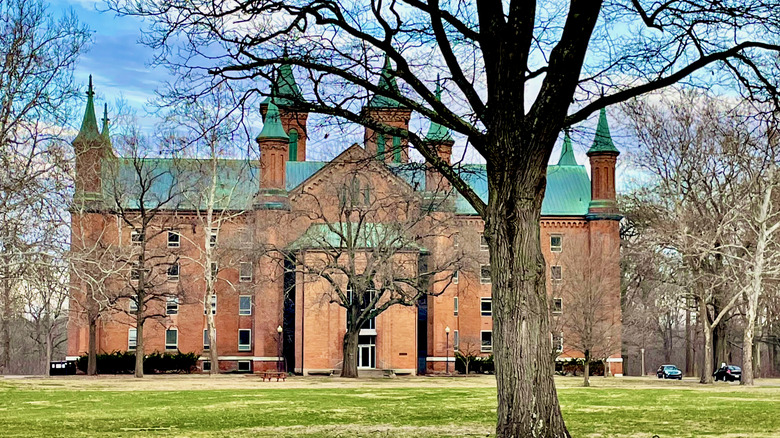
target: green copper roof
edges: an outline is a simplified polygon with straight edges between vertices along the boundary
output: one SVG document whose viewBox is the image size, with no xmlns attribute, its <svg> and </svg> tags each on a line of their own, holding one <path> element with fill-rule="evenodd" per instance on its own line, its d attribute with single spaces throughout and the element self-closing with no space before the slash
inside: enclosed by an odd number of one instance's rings
<svg viewBox="0 0 780 438">
<path fill-rule="evenodd" d="M 433 142 L 452 141 L 453 139 L 451 133 L 449 129 L 433 121 L 432 120 L 429 129 L 426 136 L 426 140 Z M 442 100 L 441 99 L 441 89 L 439 79 L 437 76 L 435 96 L 438 101 Z"/>
<path fill-rule="evenodd" d="M 560 157 L 558 163 L 559 166 L 570 165 L 578 165 L 575 158 L 574 154 L 571 140 L 568 128 L 565 131 L 564 141 L 562 147 Z"/>
<path fill-rule="evenodd" d="M 289 138 L 285 132 L 281 123 L 279 111 L 277 106 L 273 102 L 269 102 L 264 122 L 263 128 L 257 138 L 258 140 L 263 139 L 281 139 L 288 140 Z"/>
<path fill-rule="evenodd" d="M 101 137 L 108 142 L 110 142 L 109 119 L 108 120 L 107 107 L 107 103 L 104 103 L 104 112 L 102 122 L 103 120 L 103 125 L 101 133 Z"/>
<path fill-rule="evenodd" d="M 271 95 L 262 102 L 266 104 L 273 102 L 278 105 L 286 107 L 294 107 L 296 103 L 304 100 L 301 92 L 295 80 L 291 65 L 287 64 L 283 64 L 278 67 L 277 74 L 271 88 Z"/>
<path fill-rule="evenodd" d="M 89 82 L 87 94 L 87 103 L 81 127 L 79 132 L 75 140 L 95 140 L 100 139 L 100 134 L 98 130 L 97 122 L 94 105 L 94 94 L 92 82 L 92 77 L 90 74 L 89 78 Z"/>
<path fill-rule="evenodd" d="M 386 54 L 384 65 L 380 75 L 378 86 L 379 89 L 387 91 L 392 94 L 401 94 L 395 78 L 391 73 L 392 67 L 389 57 Z M 370 100 L 368 104 L 369 108 L 400 108 L 401 104 L 397 101 L 391 98 L 381 95 L 374 95 Z"/>
<path fill-rule="evenodd" d="M 601 108 L 596 133 L 593 144 L 587 153 L 589 155 L 593 153 L 604 152 L 610 152 L 619 153 L 612 140 L 610 132 L 605 109 Z"/>
<path fill-rule="evenodd" d="M 311 224 L 304 234 L 291 243 L 286 249 L 293 250 L 319 248 L 327 249 L 332 248 L 344 248 L 349 244 L 357 248 L 381 248 L 410 249 L 426 251 L 425 249 L 413 240 L 402 235 L 400 230 L 391 224 L 346 222 L 338 222 L 329 224 L 321 223 Z"/>
</svg>

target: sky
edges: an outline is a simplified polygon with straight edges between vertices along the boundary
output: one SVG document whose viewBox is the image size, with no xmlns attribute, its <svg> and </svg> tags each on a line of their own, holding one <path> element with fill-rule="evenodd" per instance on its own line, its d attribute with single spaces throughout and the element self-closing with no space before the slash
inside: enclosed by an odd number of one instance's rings
<svg viewBox="0 0 780 438">
<path fill-rule="evenodd" d="M 51 0 L 51 9 L 55 14 L 72 8 L 82 22 L 88 25 L 92 32 L 92 44 L 90 50 L 81 57 L 75 72 L 76 80 L 86 85 L 91 74 L 96 93 L 96 107 L 101 109 L 105 101 L 109 106 L 109 119 L 117 99 L 122 99 L 136 111 L 141 128 L 149 133 L 154 129 L 155 117 L 147 112 L 149 108 L 148 103 L 155 95 L 155 90 L 171 78 L 165 68 L 150 66 L 155 51 L 138 42 L 146 25 L 141 19 L 134 17 L 120 17 L 111 11 L 107 11 L 104 3 L 91 0 Z M 572 134 L 575 154 L 578 164 L 588 165 L 585 153 L 592 142 L 598 113 L 575 128 Z M 315 158 L 326 159 L 337 153 L 338 145 L 323 145 L 324 155 Z M 551 155 L 551 165 L 558 162 L 561 140 Z M 617 147 L 621 149 L 616 123 L 611 123 Z M 469 154 L 468 161 L 482 161 L 481 157 Z M 351 140 L 344 142 L 342 150 L 352 144 Z M 358 135 L 354 141 L 360 141 L 363 135 Z M 457 142 L 454 155 L 459 153 Z M 424 133 L 428 126 L 420 126 Z M 312 138 L 312 145 L 316 145 L 316 138 Z M 458 142 L 462 148 L 463 140 Z M 75 119 L 80 120 L 81 114 Z"/>
</svg>

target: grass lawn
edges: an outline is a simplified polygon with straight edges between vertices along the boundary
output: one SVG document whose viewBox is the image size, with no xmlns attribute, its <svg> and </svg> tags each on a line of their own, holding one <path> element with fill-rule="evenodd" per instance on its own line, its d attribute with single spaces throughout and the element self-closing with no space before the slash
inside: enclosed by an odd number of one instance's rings
<svg viewBox="0 0 780 438">
<path fill-rule="evenodd" d="M 127 377 L 24 379 L 0 379 L 0 437 L 147 436 L 218 437 L 250 436 L 257 437 L 427 437 L 492 435 L 495 418 L 495 382 L 493 377 L 368 379 L 353 381 L 323 378 L 294 378 L 284 382 L 262 382 L 256 378 L 237 376 L 149 376 L 140 381 Z M 691 381 L 675 382 L 644 378 L 594 378 L 592 388 L 579 388 L 580 379 L 560 377 L 557 381 L 563 412 L 573 437 L 780 437 L 780 380 L 763 380 L 755 388 L 743 388 L 733 384 L 720 383 L 705 387 Z"/>
</svg>

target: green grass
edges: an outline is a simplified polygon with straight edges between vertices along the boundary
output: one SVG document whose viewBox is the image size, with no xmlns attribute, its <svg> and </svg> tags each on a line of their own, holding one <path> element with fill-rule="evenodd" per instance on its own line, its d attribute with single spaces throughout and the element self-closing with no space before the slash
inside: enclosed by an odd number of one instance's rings
<svg viewBox="0 0 780 438">
<path fill-rule="evenodd" d="M 189 379 L 185 385 L 174 377 L 137 383 L 131 380 L 44 379 L 32 381 L 0 380 L 0 437 L 155 436 L 217 437 L 248 436 L 288 437 L 371 436 L 484 436 L 492 433 L 495 419 L 495 389 L 491 379 L 426 379 L 370 380 L 359 382 L 296 379 L 287 383 L 271 384 L 233 377 L 216 380 Z M 777 383 L 751 388 L 722 384 L 706 387 L 689 382 L 656 382 L 649 379 L 610 379 L 599 381 L 594 388 L 577 388 L 578 380 L 561 378 L 558 382 L 560 399 L 567 424 L 573 437 L 776 437 L 780 436 L 780 387 Z M 201 383 L 213 389 L 196 389 Z"/>
</svg>

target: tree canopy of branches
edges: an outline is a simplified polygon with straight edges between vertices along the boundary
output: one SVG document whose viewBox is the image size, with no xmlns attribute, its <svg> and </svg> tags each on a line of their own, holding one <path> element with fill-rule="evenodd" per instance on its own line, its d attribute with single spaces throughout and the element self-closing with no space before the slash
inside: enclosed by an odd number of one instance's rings
<svg viewBox="0 0 780 438">
<path fill-rule="evenodd" d="M 485 236 L 490 248 L 496 371 L 498 386 L 497 435 L 503 437 L 536 436 L 568 436 L 560 410 L 552 377 L 544 261 L 539 245 L 539 221 L 548 160 L 561 128 L 580 122 L 596 110 L 678 82 L 716 82 L 738 88 L 749 96 L 777 104 L 777 35 L 780 30 L 780 5 L 773 1 L 751 0 L 737 4 L 692 0 L 598 2 L 594 1 L 460 0 L 337 1 L 323 0 L 158 2 L 153 0 L 109 0 L 109 5 L 121 13 L 138 14 L 151 20 L 146 42 L 160 51 L 157 59 L 182 75 L 181 85 L 197 93 L 220 81 L 239 81 L 271 76 L 271 66 L 288 63 L 308 75 L 302 96 L 289 96 L 302 110 L 335 116 L 405 139 L 461 193 L 485 221 Z M 482 199 L 417 133 L 384 124 L 363 110 L 370 95 L 379 95 L 454 131 L 487 161 L 489 199 Z M 378 87 L 384 56 L 392 62 L 391 75 L 401 83 L 401 87 Z M 436 74 L 444 80 L 444 93 L 440 101 L 433 88 Z"/>
</svg>

